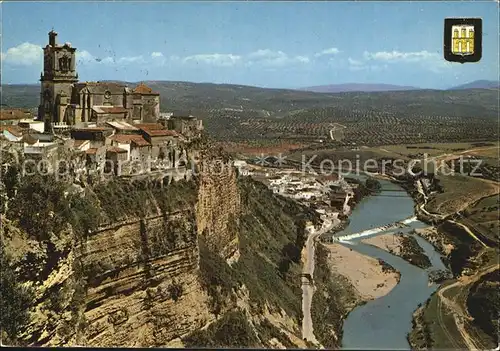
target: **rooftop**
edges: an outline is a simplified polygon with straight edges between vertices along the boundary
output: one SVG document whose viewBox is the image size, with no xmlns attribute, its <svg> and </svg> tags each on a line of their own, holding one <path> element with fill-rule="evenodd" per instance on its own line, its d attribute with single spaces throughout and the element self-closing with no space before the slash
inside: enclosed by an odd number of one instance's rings
<svg viewBox="0 0 500 351">
<path fill-rule="evenodd" d="M 112 146 L 107 149 L 107 152 L 114 153 L 127 153 L 127 150 L 120 148 L 121 147 Z"/>
<path fill-rule="evenodd" d="M 111 128 L 103 127 L 80 127 L 82 128 L 77 128 L 73 129 L 73 131 L 80 132 L 101 132 L 113 130 Z"/>
<path fill-rule="evenodd" d="M 116 129 L 120 130 L 129 131 L 137 131 L 140 129 L 126 122 L 120 121 L 112 121 L 106 123 Z"/>
<path fill-rule="evenodd" d="M 79 148 L 83 146 L 85 144 L 90 142 L 87 140 L 75 140 L 73 145 L 74 145 L 75 148 Z"/>
<path fill-rule="evenodd" d="M 109 140 L 115 141 L 121 144 L 128 144 L 133 143 L 138 146 L 150 146 L 150 143 L 145 140 L 141 135 L 127 134 L 115 134 L 108 138 L 111 139 Z"/>
<path fill-rule="evenodd" d="M 152 137 L 164 136 L 168 136 L 179 137 L 179 135 L 176 131 L 164 129 L 163 130 L 157 129 L 153 129 L 153 130 L 145 128 L 141 128 L 145 133 Z"/>
<path fill-rule="evenodd" d="M 0 109 L 0 120 L 7 120 L 24 119 L 31 116 L 31 114 L 29 110 L 21 109 Z"/>
<path fill-rule="evenodd" d="M 22 140 L 25 144 L 26 143 L 30 145 L 33 145 L 37 143 L 38 141 L 38 139 L 37 139 L 31 135 L 25 135 Z"/>
<path fill-rule="evenodd" d="M 79 83 L 75 84 L 76 89 L 79 91 L 86 89 L 93 94 L 104 94 L 108 91 L 113 95 L 123 94 L 124 90 L 126 89 L 126 85 L 120 83 L 114 82 L 102 82 L 96 81 L 98 82 L 87 82 Z"/>
<path fill-rule="evenodd" d="M 23 134 L 23 128 L 20 127 L 16 125 L 0 125 L 0 131 L 2 131 L 2 133 L 5 129 L 7 131 L 16 137 L 21 137 Z"/>
<path fill-rule="evenodd" d="M 134 125 L 140 129 L 158 130 L 162 130 L 166 129 L 162 124 L 158 123 L 139 123 Z"/>
<path fill-rule="evenodd" d="M 153 91 L 150 87 L 145 84 L 141 82 L 141 83 L 134 88 L 133 93 L 151 95 L 159 95 L 159 93 Z"/>
</svg>

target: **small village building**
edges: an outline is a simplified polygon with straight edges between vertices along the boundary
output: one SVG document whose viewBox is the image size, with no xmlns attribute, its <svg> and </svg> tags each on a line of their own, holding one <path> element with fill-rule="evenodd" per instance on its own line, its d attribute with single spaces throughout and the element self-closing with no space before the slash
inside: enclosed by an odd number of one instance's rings
<svg viewBox="0 0 500 351">
<path fill-rule="evenodd" d="M 81 151 L 87 151 L 89 148 L 90 150 L 90 145 L 91 145 L 89 140 L 74 140 L 73 148 L 76 150 Z"/>
<path fill-rule="evenodd" d="M 94 122 L 98 125 L 102 125 L 110 121 L 124 121 L 127 119 L 129 111 L 126 108 L 118 106 L 93 106 L 91 112 L 90 122 Z"/>
<path fill-rule="evenodd" d="M 30 111 L 26 109 L 2 109 L 4 108 L 0 109 L 0 121 L 2 125 L 13 125 L 18 124 L 19 121 L 24 119 L 28 119 L 32 118 L 32 115 Z"/>
<path fill-rule="evenodd" d="M 175 164 L 177 157 L 175 155 L 175 150 L 179 144 L 180 136 L 176 131 L 164 129 L 164 126 L 158 123 L 144 123 L 135 125 L 140 129 L 144 139 L 150 143 L 152 147 L 151 150 L 151 159 L 163 159 L 167 158 L 170 159 L 172 164 Z"/>
<path fill-rule="evenodd" d="M 19 142 L 22 140 L 23 136 L 23 128 L 22 128 L 17 125 L 2 125 L 1 127 L 0 125 L 0 129 L 2 132 L 3 137 L 7 140 L 11 142 Z"/>
<path fill-rule="evenodd" d="M 90 148 L 85 151 L 86 152 L 86 156 L 87 166 L 90 168 L 97 168 L 104 167 L 106 159 L 106 147 L 104 146 L 99 146 L 101 147 L 96 147 Z"/>
<path fill-rule="evenodd" d="M 30 129 L 36 131 L 40 133 L 44 133 L 45 126 L 43 121 L 38 121 L 31 119 L 23 119 L 18 122 L 18 126 L 25 129 Z"/>
<path fill-rule="evenodd" d="M 72 139 L 79 140 L 90 140 L 90 148 L 97 148 L 106 145 L 106 138 L 113 134 L 113 128 L 97 127 L 85 127 L 83 128 L 78 128 L 71 130 L 70 134 Z"/>
<path fill-rule="evenodd" d="M 123 121 L 110 121 L 106 123 L 106 124 L 113 128 L 117 134 L 140 134 L 140 129 L 133 125 Z"/>
<path fill-rule="evenodd" d="M 127 155 L 127 160 L 146 162 L 151 153 L 152 147 L 151 143 L 144 139 L 142 135 L 134 134 L 114 134 L 108 138 L 110 142 L 111 146 L 117 147 L 122 149 L 126 151 Z"/>
<path fill-rule="evenodd" d="M 174 130 L 186 137 L 190 138 L 199 136 L 203 128 L 202 120 L 199 120 L 195 117 L 190 114 L 186 113 L 173 113 L 169 118 L 169 119 L 164 121 L 166 127 L 170 130 Z"/>
<path fill-rule="evenodd" d="M 127 150 L 114 146 L 112 146 L 107 148 L 106 155 L 106 159 L 110 162 L 106 162 L 106 167 L 105 172 L 110 172 L 112 166 L 113 171 L 116 175 L 120 175 L 120 171 L 123 165 L 128 159 L 128 154 Z"/>
</svg>

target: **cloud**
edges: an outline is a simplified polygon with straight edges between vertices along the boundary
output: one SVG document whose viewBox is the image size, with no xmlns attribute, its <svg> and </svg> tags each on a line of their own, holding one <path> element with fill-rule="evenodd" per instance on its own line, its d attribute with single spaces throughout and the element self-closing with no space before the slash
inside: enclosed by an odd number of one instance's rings
<svg viewBox="0 0 500 351">
<path fill-rule="evenodd" d="M 76 54 L 76 60 L 78 64 L 84 64 L 88 63 L 97 62 L 101 61 L 101 59 L 95 57 L 87 51 L 85 50 L 81 50 L 83 51 L 76 51 L 75 56 Z"/>
<path fill-rule="evenodd" d="M 359 60 L 352 59 L 350 56 L 348 59 L 348 63 L 352 66 L 360 66 L 364 65 L 364 62 L 363 62 Z"/>
<path fill-rule="evenodd" d="M 214 54 L 200 54 L 188 56 L 182 59 L 184 63 L 189 63 L 193 62 L 197 64 L 201 63 L 206 64 L 217 66 L 233 66 L 241 60 L 241 56 L 237 55 L 229 54 L 222 54 L 216 53 Z"/>
<path fill-rule="evenodd" d="M 328 56 L 335 55 L 341 52 L 340 51 L 338 48 L 333 47 L 321 51 L 314 54 L 315 57 Z"/>
<path fill-rule="evenodd" d="M 387 64 L 383 65 L 367 65 L 361 64 L 363 65 L 351 65 L 347 68 L 351 71 L 355 71 L 353 72 L 360 71 L 378 72 L 388 69 L 389 66 Z"/>
<path fill-rule="evenodd" d="M 441 56 L 436 53 L 432 53 L 425 50 L 422 51 L 414 52 L 403 52 L 395 51 L 389 52 L 387 51 L 383 51 L 372 53 L 366 51 L 362 54 L 364 58 L 370 60 L 375 60 L 391 62 L 416 62 L 426 60 L 439 58 Z"/>
<path fill-rule="evenodd" d="M 300 62 L 306 63 L 310 62 L 310 61 L 309 57 L 305 56 L 296 56 L 295 59 Z"/>
<path fill-rule="evenodd" d="M 365 61 L 374 61 L 385 62 L 386 64 L 407 63 L 417 64 L 422 67 L 433 72 L 440 72 L 444 69 L 452 67 L 450 63 L 444 60 L 441 54 L 437 53 L 433 53 L 425 50 L 412 52 L 402 52 L 394 50 L 392 51 L 388 51 L 370 52 L 366 51 L 362 54 Z"/>
<path fill-rule="evenodd" d="M 309 57 L 305 56 L 290 56 L 282 51 L 275 51 L 268 49 L 260 49 L 247 55 L 246 60 L 247 65 L 252 66 L 252 65 L 271 66 L 275 67 L 288 65 L 296 63 L 306 63 L 310 62 Z"/>
<path fill-rule="evenodd" d="M 82 65 L 89 65 L 100 64 L 112 66 L 123 66 L 142 63 L 158 65 L 163 65 L 168 61 L 179 64 L 195 64 L 228 67 L 239 65 L 269 67 L 267 68 L 287 66 L 294 64 L 306 64 L 311 61 L 308 55 L 303 55 L 291 56 L 281 50 L 261 49 L 245 55 L 236 54 L 204 53 L 182 57 L 175 55 L 165 57 L 163 53 L 155 51 L 145 57 L 141 55 L 137 56 L 125 56 L 121 57 L 111 56 L 99 57 L 86 50 L 76 50 L 76 56 L 77 64 Z M 6 53 L 1 53 L 1 58 L 3 62 L 15 65 L 32 65 L 36 63 L 41 64 L 43 59 L 43 51 L 41 47 L 37 45 L 28 43 L 24 43 L 15 47 L 9 48 Z M 327 52 L 334 52 L 333 48 L 324 51 Z"/>
<path fill-rule="evenodd" d="M 124 64 L 135 63 L 144 62 L 144 59 L 142 55 L 138 56 L 132 56 L 120 57 L 117 61 L 118 64 Z"/>
<path fill-rule="evenodd" d="M 1 54 L 2 61 L 13 65 L 21 65 L 28 66 L 36 64 L 42 64 L 43 52 L 42 48 L 38 45 L 26 42 L 15 47 L 9 48 L 6 52 Z"/>
</svg>

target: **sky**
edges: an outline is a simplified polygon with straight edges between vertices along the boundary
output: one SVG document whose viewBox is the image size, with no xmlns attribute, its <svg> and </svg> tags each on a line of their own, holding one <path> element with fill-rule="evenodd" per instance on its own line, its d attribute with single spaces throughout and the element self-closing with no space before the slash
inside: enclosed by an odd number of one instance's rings
<svg viewBox="0 0 500 351">
<path fill-rule="evenodd" d="M 499 39 L 498 3 L 491 0 L 483 2 L 352 2 L 115 2 L 4 2 L 0 4 L 2 17 L 1 78 L 3 84 L 38 83 L 43 65 L 42 47 L 48 44 L 48 32 L 53 28 L 58 34 L 58 43 L 70 42 L 77 50 L 77 70 L 81 81 L 114 80 L 134 81 L 161 80 L 225 83 L 277 88 L 294 88 L 330 84 L 355 83 L 382 83 L 441 89 L 481 79 L 499 80 Z M 443 57 L 444 19 L 448 17 L 479 17 L 483 19 L 483 56 L 480 62 L 464 64 L 446 62 Z"/>
</svg>

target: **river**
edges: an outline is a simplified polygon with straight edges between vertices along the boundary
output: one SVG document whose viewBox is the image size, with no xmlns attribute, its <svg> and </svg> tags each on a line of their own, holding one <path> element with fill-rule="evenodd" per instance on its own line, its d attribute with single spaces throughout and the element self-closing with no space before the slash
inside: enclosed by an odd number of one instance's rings
<svg viewBox="0 0 500 351">
<path fill-rule="evenodd" d="M 411 349 L 406 336 L 411 330 L 413 312 L 417 309 L 419 304 L 423 304 L 437 288 L 437 284 L 429 285 L 428 280 L 428 272 L 437 269 L 445 269 L 440 256 L 434 249 L 432 245 L 419 236 L 414 236 L 431 261 L 432 267 L 426 270 L 414 266 L 402 259 L 374 246 L 364 244 L 359 242 L 362 238 L 353 240 L 351 244 L 344 244 L 365 255 L 384 260 L 401 273 L 400 283 L 386 295 L 356 308 L 350 313 L 344 323 L 342 345 L 342 349 Z M 365 198 L 356 207 L 350 217 L 350 225 L 335 235 L 338 236 L 358 232 L 398 221 L 413 215 L 414 211 L 414 203 L 412 198 L 398 185 L 384 180 L 380 180 L 383 190 L 380 194 Z M 426 227 L 425 223 L 417 221 L 411 223 L 410 227 L 378 233 L 377 235 L 399 232 L 410 232 L 413 228 Z"/>
</svg>

